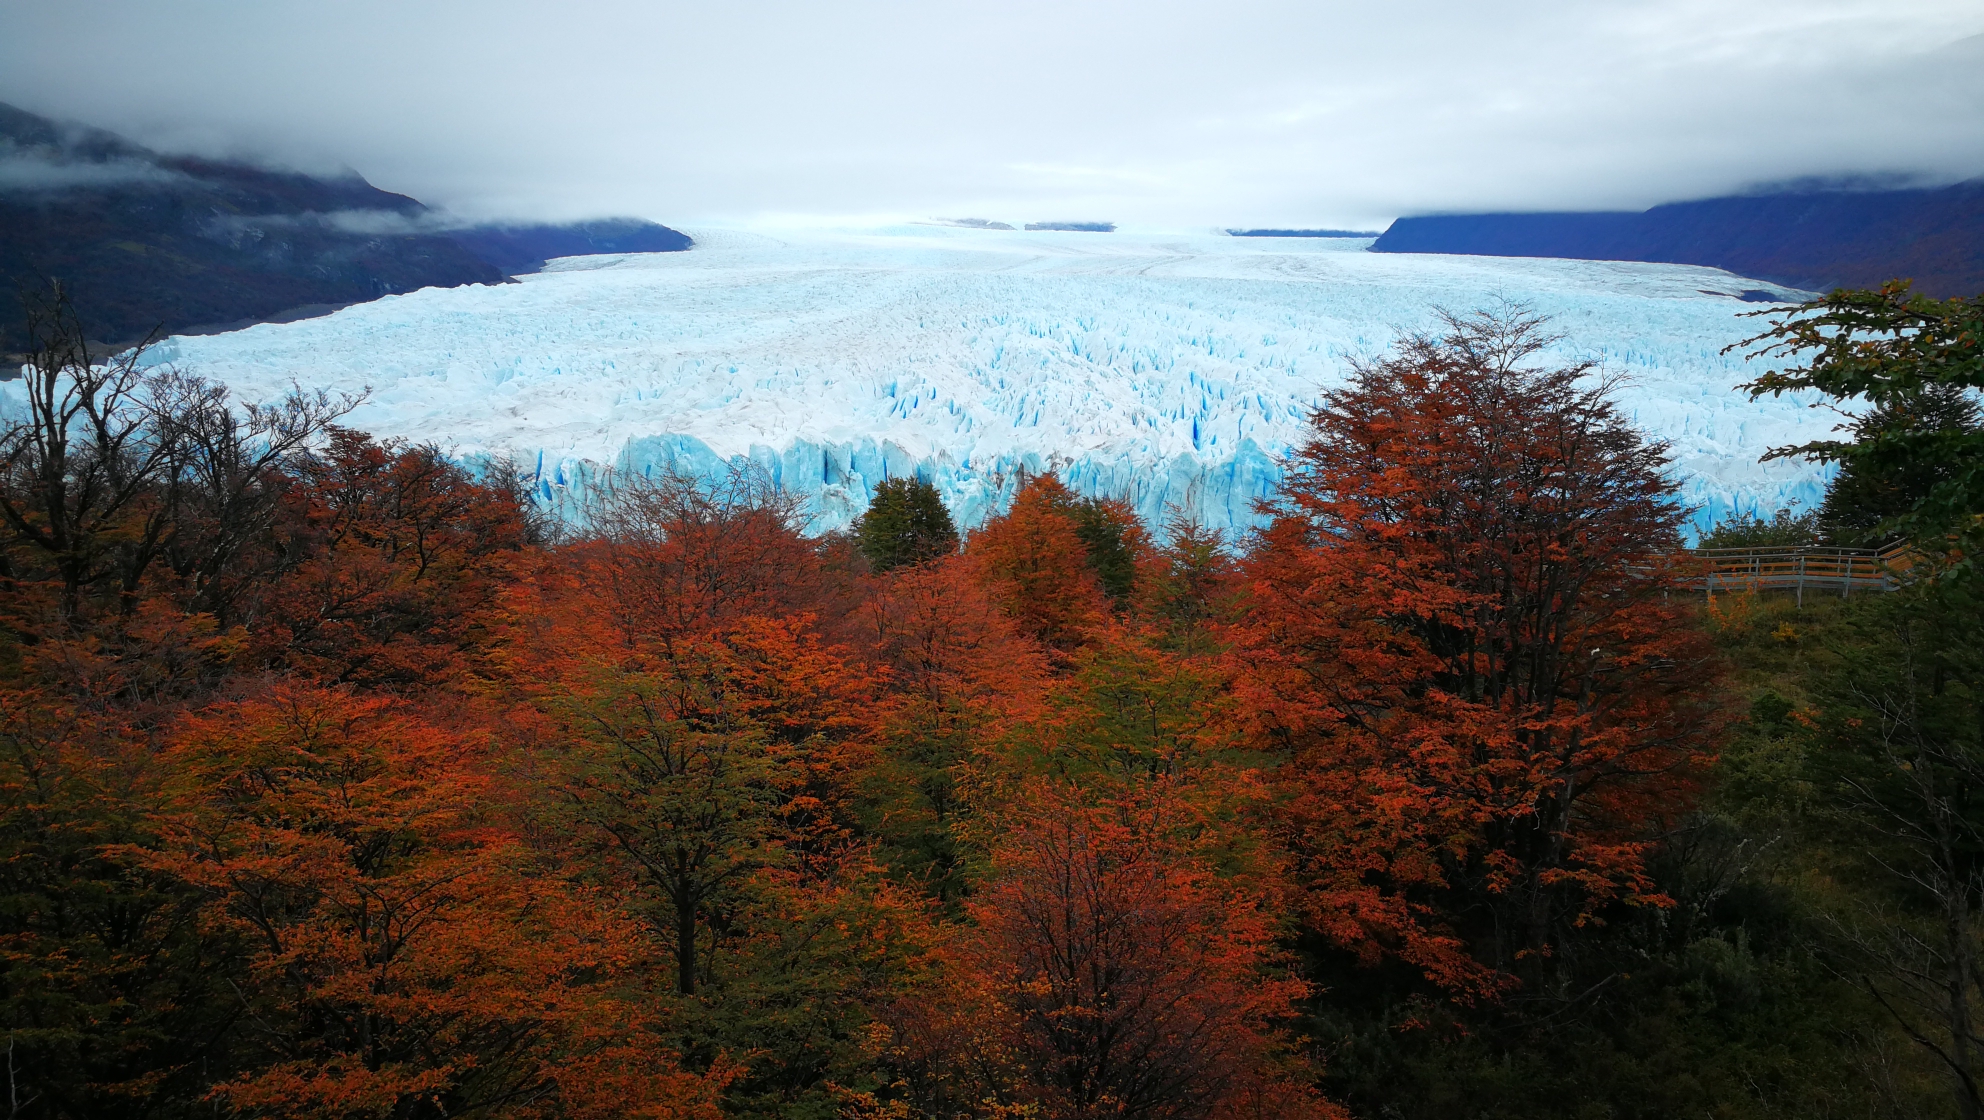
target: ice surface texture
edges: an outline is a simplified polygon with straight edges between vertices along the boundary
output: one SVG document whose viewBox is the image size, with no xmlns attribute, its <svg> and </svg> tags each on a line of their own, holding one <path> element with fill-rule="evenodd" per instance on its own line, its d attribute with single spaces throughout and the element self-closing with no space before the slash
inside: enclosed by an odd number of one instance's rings
<svg viewBox="0 0 1984 1120">
<path fill-rule="evenodd" d="M 152 358 L 225 381 L 244 399 L 273 399 L 292 383 L 373 392 L 347 422 L 382 437 L 435 442 L 459 457 L 508 456 L 536 474 L 540 496 L 561 503 L 601 472 L 716 471 L 741 456 L 759 462 L 785 488 L 808 496 L 820 531 L 857 517 L 878 480 L 913 473 L 937 484 L 963 526 L 977 523 L 1009 497 L 1017 471 L 1056 469 L 1079 492 L 1126 497 L 1155 525 L 1175 506 L 1215 526 L 1245 526 L 1279 474 L 1275 456 L 1303 437 L 1306 414 L 1356 357 L 1378 355 L 1400 332 L 1430 328 L 1435 306 L 1465 311 L 1502 299 L 1528 302 L 1566 336 L 1557 358 L 1593 357 L 1623 379 L 1623 407 L 1651 436 L 1671 442 L 1675 472 L 1701 519 L 1821 498 L 1824 471 L 1800 462 L 1758 463 L 1766 448 L 1819 437 L 1835 418 L 1790 399 L 1751 402 L 1733 386 L 1759 372 L 1721 349 L 1761 327 L 1735 296 L 1758 285 L 1712 269 L 1673 265 L 1366 253 L 1367 241 L 1244 239 L 1218 235 L 1032 233 L 910 225 L 883 229 L 761 233 L 692 229 L 698 247 L 688 253 L 568 258 L 514 285 L 424 290 L 351 307 L 327 317 L 163 343 Z"/>
</svg>

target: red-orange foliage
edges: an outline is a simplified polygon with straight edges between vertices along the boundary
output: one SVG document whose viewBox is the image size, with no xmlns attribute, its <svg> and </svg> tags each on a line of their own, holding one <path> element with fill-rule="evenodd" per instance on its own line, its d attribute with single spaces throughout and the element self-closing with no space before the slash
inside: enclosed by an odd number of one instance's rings
<svg viewBox="0 0 1984 1120">
<path fill-rule="evenodd" d="M 328 448 L 307 460 L 291 493 L 285 518 L 292 561 L 251 622 L 254 663 L 304 671 L 322 680 L 402 687 L 450 682 L 478 668 L 476 654 L 489 641 L 502 586 L 512 578 L 517 551 L 523 546 L 524 523 L 511 496 L 476 482 L 432 447 L 379 444 L 358 432 L 334 428 Z"/>
<path fill-rule="evenodd" d="M 1023 633 L 1063 653 L 1077 647 L 1109 622 L 1107 603 L 1088 563 L 1089 554 L 1066 507 L 1073 501 L 1065 486 L 1050 473 L 1031 477 L 1019 490 L 1006 514 L 990 519 L 967 539 L 966 554 L 995 599 Z"/>
<path fill-rule="evenodd" d="M 701 689 L 673 689 L 686 704 L 671 715 L 685 721 L 724 722 L 761 734 L 795 783 L 792 796 L 831 800 L 827 789 L 863 768 L 860 757 L 880 716 L 876 679 L 822 632 L 820 611 L 843 612 L 843 584 L 826 571 L 818 544 L 802 535 L 792 499 L 741 472 L 713 488 L 676 477 L 624 486 L 596 516 L 598 536 L 580 549 L 581 570 L 545 603 L 562 617 L 560 631 L 537 659 L 550 675 L 581 689 L 597 683 L 600 670 L 702 683 Z"/>
<path fill-rule="evenodd" d="M 712 1117 L 725 1069 L 703 1078 L 680 1073 L 648 1028 L 654 1011 L 622 1000 L 611 986 L 580 978 L 625 967 L 638 951 L 604 900 L 532 876 L 519 844 L 483 808 L 492 784 L 481 741 L 422 720 L 401 702 L 310 686 L 284 685 L 187 715 L 175 729 L 167 758 L 172 776 L 159 849 L 140 854 L 150 868 L 202 889 L 213 900 L 207 919 L 248 946 L 250 968 L 240 991 L 263 1062 L 215 1091 L 227 1105 L 259 1114 L 304 1117 L 447 1115 L 486 1109 L 518 1115 L 593 1114 Z"/>
<path fill-rule="evenodd" d="M 1665 557 L 1677 549 L 1679 520 L 1661 446 L 1646 444 L 1597 389 L 1578 385 L 1589 369 L 1529 370 L 1520 364 L 1546 343 L 1535 320 L 1520 316 L 1450 319 L 1448 337 L 1410 339 L 1402 354 L 1364 369 L 1315 413 L 1313 439 L 1296 453 L 1275 520 L 1245 565 L 1252 601 L 1234 629 L 1237 686 L 1263 739 L 1293 752 L 1286 772 L 1298 795 L 1286 824 L 1312 889 L 1313 921 L 1346 946 L 1399 953 L 1449 989 L 1478 994 L 1497 990 L 1515 970 L 1541 978 L 1543 963 L 1569 928 L 1599 920 L 1611 904 L 1663 905 L 1644 860 L 1658 823 L 1685 809 L 1695 777 L 1712 756 L 1719 723 L 1710 705 L 1711 657 L 1673 586 Z"/>
<path fill-rule="evenodd" d="M 959 893 L 964 886 L 952 824 L 966 794 L 961 783 L 972 772 L 979 753 L 1017 723 L 1038 713 L 1049 687 L 1048 659 L 1037 643 L 1017 633 L 1014 623 L 993 601 L 966 558 L 952 555 L 915 565 L 901 565 L 870 581 L 868 600 L 855 618 L 854 643 L 868 660 L 883 691 L 878 711 L 876 764 L 864 776 L 874 833 L 891 844 L 894 865 L 925 880 L 927 887 L 943 897 Z"/>
<path fill-rule="evenodd" d="M 337 431 L 307 454 L 331 405 L 295 404 L 294 453 L 261 459 L 216 495 L 253 492 L 253 516 L 218 517 L 211 495 L 174 506 L 141 487 L 93 525 L 86 572 L 20 532 L 0 546 L 0 839 L 6 846 L 8 1006 L 61 1019 L 21 1045 L 71 1066 L 69 1100 L 205 1091 L 216 1107 L 276 1116 L 717 1116 L 719 1095 L 753 1114 L 822 1114 L 835 1102 L 900 1117 L 904 1090 L 932 1115 L 1184 1118 L 1332 1115 L 1286 1028 L 1308 991 L 1277 943 L 1289 919 L 1368 960 L 1403 959 L 1462 1001 L 1557 979 L 1549 964 L 1580 927 L 1660 897 L 1646 855 L 1715 745 L 1711 666 L 1664 566 L 1679 522 L 1661 460 L 1573 370 L 1524 371 L 1538 331 L 1522 318 L 1463 320 L 1367 369 L 1319 410 L 1268 528 L 1237 563 L 1218 536 L 1180 522 L 1156 548 L 1125 503 L 1074 498 L 1052 475 L 1034 478 L 956 554 L 871 575 L 846 543 L 806 538 L 795 501 L 744 470 L 713 486 L 673 476 L 621 484 L 592 512 L 586 538 L 543 551 L 508 485 L 480 483 L 435 452 Z M 135 525 L 169 563 L 118 556 Z M 147 930 L 110 943 L 132 913 Z"/>
<path fill-rule="evenodd" d="M 590 514 L 595 537 L 583 550 L 588 563 L 587 582 L 609 596 L 610 617 L 620 626 L 625 643 L 668 642 L 744 617 L 778 617 L 824 607 L 831 591 L 816 544 L 804 537 L 796 501 L 752 473 L 740 470 L 714 485 L 675 475 L 621 482 Z"/>
<path fill-rule="evenodd" d="M 901 1008 L 896 1018 L 901 1057 L 916 1089 L 938 1115 L 950 1104 L 994 1099 L 1054 1118 L 1131 1117 L 1165 1118 L 1336 1115 L 1289 1079 L 1300 1068 L 1277 1030 L 1307 986 L 1279 969 L 1272 921 L 1241 883 L 1218 879 L 1193 844 L 1200 822 L 1167 785 L 1151 784 L 1099 801 L 1069 790 L 1039 787 L 995 847 L 993 882 L 966 906 L 976 926 L 962 932 L 946 998 Z"/>
<path fill-rule="evenodd" d="M 878 579 L 861 615 L 860 639 L 899 689 L 935 711 L 968 711 L 987 716 L 1010 716 L 1038 703 L 1047 681 L 1047 663 L 1040 646 L 1018 633 L 1015 622 L 1001 610 L 981 583 L 971 562 L 956 555 L 900 568 Z"/>
<path fill-rule="evenodd" d="M 551 767 L 550 785 L 569 804 L 583 845 L 671 944 L 680 992 L 693 995 L 710 972 L 719 923 L 732 941 L 744 934 L 732 924 L 745 900 L 776 888 L 800 897 L 850 866 L 856 791 L 871 769 L 876 729 L 889 710 L 876 673 L 822 634 L 814 605 L 838 611 L 841 586 L 825 572 L 819 547 L 801 534 L 789 499 L 741 474 L 714 488 L 675 478 L 623 486 L 593 517 L 594 538 L 565 553 L 575 562 L 518 596 L 518 647 L 504 656 L 524 670 L 517 694 L 531 706 L 511 720 Z"/>
</svg>

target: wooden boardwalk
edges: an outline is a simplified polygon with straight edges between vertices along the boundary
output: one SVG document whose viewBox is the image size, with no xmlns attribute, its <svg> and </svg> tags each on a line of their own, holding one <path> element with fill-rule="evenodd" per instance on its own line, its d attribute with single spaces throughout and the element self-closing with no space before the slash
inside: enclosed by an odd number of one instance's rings
<svg viewBox="0 0 1984 1120">
<path fill-rule="evenodd" d="M 1793 590 L 1801 603 L 1806 592 L 1835 593 L 1844 599 L 1856 591 L 1889 591 L 1897 588 L 1916 557 L 1905 543 L 1881 550 L 1816 547 L 1789 547 L 1734 549 L 1690 549 L 1686 553 L 1701 566 L 1692 584 L 1710 593 L 1764 590 Z"/>
</svg>

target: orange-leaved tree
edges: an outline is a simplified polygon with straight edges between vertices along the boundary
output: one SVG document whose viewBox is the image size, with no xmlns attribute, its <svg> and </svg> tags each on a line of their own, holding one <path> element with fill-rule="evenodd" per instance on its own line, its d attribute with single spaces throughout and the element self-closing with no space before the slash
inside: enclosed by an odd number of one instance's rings
<svg viewBox="0 0 1984 1120">
<path fill-rule="evenodd" d="M 810 1114 L 864 1078 L 860 1042 L 867 1005 L 886 994 L 926 925 L 921 897 L 882 881 L 861 834 L 879 723 L 894 709 L 880 667 L 831 640 L 814 609 L 841 611 L 840 595 L 860 580 L 851 566 L 844 581 L 828 569 L 826 548 L 801 536 L 789 498 L 742 472 L 713 486 L 673 477 L 622 486 L 595 514 L 573 560 L 518 594 L 518 641 L 504 655 L 532 668 L 517 682 L 525 703 L 508 722 L 562 810 L 540 817 L 573 873 L 610 890 L 620 911 L 643 920 L 651 953 L 669 961 L 672 993 L 654 996 L 678 1015 L 670 1033 L 694 1068 L 736 1057 L 744 1072 L 727 1090 L 726 1104 L 749 1114 Z"/>
<path fill-rule="evenodd" d="M 708 926 L 720 899 L 737 891 L 754 872 L 784 858 L 778 811 L 787 781 L 767 747 L 764 733 L 746 720 L 724 686 L 725 658 L 720 648 L 710 648 L 701 673 L 629 674 L 611 671 L 578 704 L 573 727 L 578 736 L 563 786 L 582 829 L 600 839 L 607 858 L 637 884 L 638 909 L 673 938 L 677 992 L 694 995 L 706 971 L 699 952 L 714 935 Z"/>
<path fill-rule="evenodd" d="M 255 661 L 311 674 L 323 680 L 400 688 L 437 685 L 476 671 L 499 619 L 502 588 L 515 577 L 517 553 L 525 543 L 526 523 L 513 494 L 478 482 L 432 447 L 381 444 L 358 432 L 333 428 L 326 448 L 302 460 L 280 531 L 289 557 L 287 569 L 248 617 Z"/>
<path fill-rule="evenodd" d="M 868 657 L 886 690 L 879 711 L 877 765 L 868 773 L 870 830 L 887 842 L 889 862 L 947 899 L 962 891 L 960 858 L 952 828 L 962 804 L 961 783 L 977 751 L 1015 723 L 1039 713 L 1049 680 L 1049 662 L 1042 646 L 1022 634 L 978 578 L 971 561 L 956 554 L 915 565 L 900 566 L 875 579 L 860 614 L 856 645 Z"/>
<path fill-rule="evenodd" d="M 1066 652 L 1076 648 L 1108 623 L 1109 613 L 1103 589 L 1090 565 L 1090 551 L 1073 510 L 1075 498 L 1052 473 L 1030 477 L 1018 490 L 1007 512 L 991 519 L 968 537 L 966 551 L 985 585 L 1021 631 L 1053 650 Z"/>
<path fill-rule="evenodd" d="M 522 846 L 487 810 L 495 792 L 481 739 L 422 720 L 401 702 L 301 684 L 279 684 L 186 715 L 172 730 L 168 759 L 172 772 L 155 846 L 136 855 L 144 865 L 201 891 L 210 900 L 202 918 L 246 946 L 246 969 L 233 978 L 244 1022 L 235 1053 L 250 1068 L 214 1089 L 215 1102 L 255 1115 L 328 1118 L 438 1116 L 476 1113 L 711 1117 L 728 1068 L 701 1077 L 680 1073 L 652 1030 L 653 1010 L 619 996 L 615 976 L 636 953 L 634 932 L 615 923 L 613 907 L 532 874 Z"/>
<path fill-rule="evenodd" d="M 759 872 L 840 847 L 853 822 L 846 803 L 866 768 L 877 711 L 872 680 L 822 635 L 809 606 L 832 597 L 817 547 L 801 535 L 794 502 L 762 479 L 742 470 L 712 485 L 675 475 L 622 483 L 590 511 L 591 538 L 577 548 L 576 563 L 535 596 L 528 639 L 542 668 L 523 688 L 551 723 L 555 789 L 571 808 L 575 825 L 673 947 L 678 993 L 695 995 L 709 975 L 721 917 Z"/>
<path fill-rule="evenodd" d="M 720 479 L 709 482 L 671 471 L 654 478 L 623 479 L 601 494 L 587 514 L 590 540 L 579 551 L 587 559 L 587 584 L 608 596 L 605 606 L 627 645 L 665 644 L 745 616 L 776 617 L 816 608 L 830 595 L 817 545 L 804 537 L 800 501 L 753 468 L 739 466 Z"/>
<path fill-rule="evenodd" d="M 1520 307 L 1446 318 L 1444 335 L 1406 338 L 1396 354 L 1362 367 L 1313 414 L 1311 439 L 1293 453 L 1272 522 L 1246 561 L 1249 607 L 1234 627 L 1236 683 L 1261 741 L 1289 752 L 1289 839 L 1305 864 L 1315 925 L 1351 948 L 1399 953 L 1447 988 L 1475 996 L 1503 989 L 1515 976 L 1545 986 L 1574 932 L 1620 904 L 1666 905 L 1647 871 L 1647 852 L 1665 822 L 1681 812 L 1718 739 L 1714 662 L 1674 581 L 1681 519 L 1662 445 L 1646 442 L 1616 410 L 1591 366 L 1530 364 L 1554 339 Z"/>
<path fill-rule="evenodd" d="M 894 1051 L 910 1092 L 933 1114 L 1024 1114 L 1056 1118 L 1129 1117 L 1170 1118 L 1335 1115 L 1334 1109 L 1302 1088 L 1304 1065 L 1282 1030 L 1307 986 L 1285 970 L 1275 945 L 1276 923 L 1259 884 L 1244 877 L 1220 878 L 1199 846 L 1203 823 L 1167 782 L 1146 782 L 1098 797 L 1065 786 L 1033 785 L 992 851 L 993 878 L 966 906 L 973 924 L 961 930 L 950 974 L 938 993 L 901 1006 L 893 1017 Z"/>
</svg>

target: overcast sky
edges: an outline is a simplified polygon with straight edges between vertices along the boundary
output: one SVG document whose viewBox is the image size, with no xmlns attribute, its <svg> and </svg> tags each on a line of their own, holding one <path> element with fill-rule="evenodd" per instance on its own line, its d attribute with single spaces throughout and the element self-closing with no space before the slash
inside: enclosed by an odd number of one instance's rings
<svg viewBox="0 0 1984 1120">
<path fill-rule="evenodd" d="M 673 223 L 815 217 L 978 216 L 1007 220 L 1106 219 L 1140 226 L 1379 225 L 1399 214 L 1458 209 L 1638 207 L 1803 176 L 1894 172 L 1943 181 L 1984 174 L 1984 4 L 1976 0 L 1398 0 L 866 3 L 411 0 L 0 0 L 0 101 L 113 129 L 152 146 L 271 159 L 310 169 L 350 165 L 378 184 L 469 215 L 562 218 L 626 212 Z"/>
</svg>

